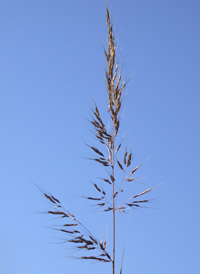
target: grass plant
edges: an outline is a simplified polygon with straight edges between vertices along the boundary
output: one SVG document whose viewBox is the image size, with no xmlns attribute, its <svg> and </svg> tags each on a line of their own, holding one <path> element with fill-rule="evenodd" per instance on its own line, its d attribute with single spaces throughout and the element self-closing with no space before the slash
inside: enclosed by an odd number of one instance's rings
<svg viewBox="0 0 200 274">
<path fill-rule="evenodd" d="M 73 244 L 77 249 L 83 251 L 84 255 L 80 257 L 81 259 L 101 262 L 111 264 L 112 274 L 116 273 L 115 265 L 116 261 L 115 257 L 116 251 L 115 245 L 116 241 L 115 232 L 116 234 L 116 217 L 117 213 L 124 213 L 133 208 L 137 208 L 150 201 L 144 197 L 154 188 L 149 188 L 140 193 L 131 195 L 128 200 L 118 205 L 118 198 L 125 190 L 127 184 L 133 184 L 135 180 L 135 174 L 142 165 L 132 166 L 132 152 L 122 146 L 122 142 L 117 142 L 121 120 L 119 114 L 122 106 L 126 84 L 122 79 L 122 73 L 119 69 L 119 65 L 116 61 L 116 47 L 114 34 L 109 12 L 106 6 L 106 14 L 108 37 L 108 43 L 107 47 L 104 51 L 107 65 L 107 69 L 105 74 L 107 86 L 108 104 L 108 111 L 106 111 L 107 120 L 104 121 L 96 104 L 95 104 L 90 122 L 96 139 L 96 147 L 87 143 L 93 154 L 93 160 L 104 167 L 108 175 L 102 178 L 103 182 L 107 185 L 106 191 L 100 186 L 98 182 L 92 182 L 97 196 L 87 196 L 86 199 L 91 201 L 106 214 L 111 212 L 112 218 L 112 255 L 107 250 L 107 240 L 100 239 L 93 235 L 91 231 L 78 220 L 75 215 L 68 211 L 57 198 L 46 192 L 41 192 L 51 205 L 51 210 L 47 210 L 47 214 L 59 217 L 62 221 L 62 225 L 58 229 L 64 236 L 65 242 Z M 120 183 L 116 176 L 116 170 L 119 169 L 122 174 L 123 179 Z M 122 274 L 123 262 L 118 273 Z M 110 128 L 105 126 L 110 122 Z"/>
</svg>

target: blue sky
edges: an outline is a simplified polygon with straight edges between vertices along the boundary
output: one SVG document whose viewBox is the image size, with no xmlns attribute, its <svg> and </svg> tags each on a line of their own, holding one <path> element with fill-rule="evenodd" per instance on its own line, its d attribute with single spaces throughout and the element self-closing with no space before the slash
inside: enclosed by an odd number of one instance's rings
<svg viewBox="0 0 200 274">
<path fill-rule="evenodd" d="M 87 140 L 95 144 L 90 135 L 88 120 L 94 99 L 102 112 L 107 112 L 105 69 L 106 65 L 102 48 L 102 44 L 106 46 L 107 33 L 105 11 L 105 1 L 24 0 L 12 1 L 8 0 L 0 2 L 0 72 L 1 76 L 0 87 L 0 174 L 1 256 L 0 273 L 5 274 L 110 273 L 111 265 L 72 260 L 66 257 L 79 255 L 71 245 L 59 245 L 56 231 L 49 229 L 55 221 L 40 213 L 48 209 L 47 203 L 42 197 L 35 184 L 49 191 L 58 198 L 100 239 L 102 234 L 110 240 L 110 248 L 112 235 L 111 215 L 96 211 L 80 196 L 94 193 L 89 179 L 101 176 L 103 169 L 86 158 L 92 154 L 84 144 Z M 138 172 L 137 182 L 127 188 L 128 196 L 152 186 L 159 185 L 148 197 L 153 199 L 147 208 L 133 210 L 130 214 L 117 216 L 117 265 L 119 274 L 120 259 L 125 239 L 124 274 L 178 274 L 199 273 L 200 245 L 199 235 L 200 227 L 199 211 L 200 177 L 199 171 L 200 109 L 199 81 L 200 67 L 200 2 L 192 0 L 173 1 L 153 0 L 108 1 L 117 41 L 118 58 L 128 83 L 122 113 L 123 118 L 120 134 L 127 137 L 123 144 L 133 150 L 135 166 L 150 157 Z"/>
</svg>

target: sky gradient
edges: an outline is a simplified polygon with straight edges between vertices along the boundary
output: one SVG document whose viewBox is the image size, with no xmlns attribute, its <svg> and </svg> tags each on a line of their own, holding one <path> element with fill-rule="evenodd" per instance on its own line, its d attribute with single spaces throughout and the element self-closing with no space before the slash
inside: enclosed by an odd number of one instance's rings
<svg viewBox="0 0 200 274">
<path fill-rule="evenodd" d="M 1 240 L 0 255 L 1 259 L 0 274 L 18 274 L 111 273 L 111 265 L 73 260 L 67 257 L 80 255 L 70 244 L 64 245 L 58 244 L 60 234 L 48 228 L 56 221 L 41 213 L 49 208 L 36 185 L 52 193 L 98 237 L 104 236 L 110 239 L 109 248 L 111 248 L 112 229 L 111 214 L 105 214 L 97 211 L 85 200 L 80 197 L 94 193 L 89 179 L 100 178 L 104 169 L 86 159 L 92 155 L 84 142 L 90 142 L 95 145 L 95 141 L 91 136 L 88 120 L 95 100 L 103 114 L 107 115 L 107 101 L 105 72 L 106 64 L 102 45 L 106 46 L 107 33 L 106 24 L 105 1 L 30 0 L 6 1 L 0 2 L 0 78 L 0 192 Z M 157 0 L 130 0 L 124 1 L 112 0 L 108 2 L 117 42 L 118 59 L 123 71 L 124 78 L 128 83 L 123 107 L 120 134 L 124 138 L 124 145 L 132 149 L 135 166 L 145 161 L 137 175 L 137 182 L 128 187 L 128 196 L 152 186 L 158 186 L 148 197 L 152 200 L 147 207 L 139 210 L 132 210 L 129 215 L 117 215 L 117 267 L 119 272 L 121 256 L 125 240 L 124 274 L 200 274 L 200 220 L 199 216 L 200 200 L 200 175 L 199 171 L 200 139 L 200 92 L 200 2 L 196 0 L 169 1 Z"/>
</svg>

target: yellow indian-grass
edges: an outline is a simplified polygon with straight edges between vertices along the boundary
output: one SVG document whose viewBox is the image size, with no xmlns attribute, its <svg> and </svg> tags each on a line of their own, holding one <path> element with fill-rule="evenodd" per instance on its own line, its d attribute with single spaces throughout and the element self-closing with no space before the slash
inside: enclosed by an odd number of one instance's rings
<svg viewBox="0 0 200 274">
<path fill-rule="evenodd" d="M 88 252 L 89 256 L 81 256 L 80 258 L 84 260 L 89 260 L 98 261 L 104 263 L 111 263 L 112 267 L 112 274 L 116 274 L 115 263 L 115 230 L 116 232 L 115 224 L 116 212 L 124 213 L 134 207 L 139 207 L 143 204 L 148 202 L 148 199 L 139 199 L 140 197 L 150 192 L 153 188 L 149 188 L 139 194 L 135 194 L 122 204 L 117 204 L 118 199 L 117 199 L 121 192 L 123 192 L 122 186 L 126 182 L 132 182 L 135 180 L 134 173 L 139 169 L 141 165 L 131 168 L 131 169 L 126 176 L 127 171 L 132 165 L 132 152 L 128 152 L 126 147 L 121 160 L 117 159 L 118 151 L 122 149 L 122 143 L 117 144 L 116 138 L 118 134 L 120 125 L 119 114 L 122 104 L 122 98 L 126 83 L 122 81 L 122 74 L 119 70 L 119 65 L 116 61 L 116 48 L 114 34 L 109 12 L 106 6 L 106 14 L 108 37 L 108 45 L 104 52 L 107 63 L 107 69 L 105 74 L 106 78 L 108 99 L 108 109 L 107 114 L 108 118 L 111 123 L 111 130 L 107 129 L 96 104 L 93 111 L 93 115 L 90 122 L 94 130 L 98 146 L 96 147 L 88 145 L 95 155 L 92 159 L 96 162 L 104 166 L 107 170 L 108 177 L 102 179 L 103 181 L 110 186 L 110 194 L 106 193 L 97 183 L 92 183 L 97 192 L 95 197 L 88 196 L 84 198 L 92 201 L 105 212 L 112 212 L 112 222 L 113 226 L 112 231 L 112 254 L 109 254 L 107 250 L 107 241 L 97 239 L 75 216 L 66 209 L 64 207 L 60 201 L 52 195 L 44 191 L 42 193 L 51 205 L 51 210 L 47 211 L 46 214 L 58 216 L 63 220 L 62 227 L 57 229 L 63 234 L 67 242 L 72 243 L 79 250 L 83 250 Z M 117 181 L 115 169 L 119 168 L 124 173 L 122 182 L 119 187 L 116 183 Z M 119 274 L 122 274 L 124 250 Z M 107 198 L 107 194 L 111 196 L 111 201 Z"/>
</svg>

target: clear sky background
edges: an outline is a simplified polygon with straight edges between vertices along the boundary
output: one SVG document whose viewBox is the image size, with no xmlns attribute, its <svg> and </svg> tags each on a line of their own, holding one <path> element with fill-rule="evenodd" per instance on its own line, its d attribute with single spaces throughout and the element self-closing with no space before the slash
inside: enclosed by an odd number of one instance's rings
<svg viewBox="0 0 200 274">
<path fill-rule="evenodd" d="M 48 228 L 57 222 L 40 213 L 48 209 L 47 203 L 42 197 L 35 184 L 50 192 L 61 200 L 69 210 L 77 216 L 100 239 L 102 234 L 110 240 L 108 248 L 110 251 L 112 234 L 111 215 L 96 211 L 81 196 L 95 193 L 89 180 L 101 176 L 104 169 L 86 159 L 92 154 L 84 144 L 86 140 L 95 145 L 95 140 L 90 137 L 90 127 L 88 121 L 94 99 L 102 112 L 107 114 L 107 105 L 105 71 L 106 64 L 102 44 L 106 46 L 107 31 L 104 0 L 65 1 L 61 0 L 20 0 L 16 1 L 2 0 L 0 4 L 0 184 L 0 214 L 1 218 L 0 233 L 0 274 L 44 274 L 111 273 L 111 265 L 70 259 L 66 256 L 80 256 L 70 244 L 60 246 L 57 232 Z M 132 163 L 136 166 L 151 156 L 137 173 L 137 181 L 127 188 L 128 196 L 152 186 L 159 185 L 148 197 L 153 199 L 146 209 L 132 210 L 129 215 L 117 215 L 117 265 L 119 274 L 120 260 L 125 239 L 124 274 L 200 274 L 200 242 L 199 238 L 200 226 L 199 212 L 200 204 L 199 142 L 200 138 L 200 94 L 200 2 L 196 0 L 123 0 L 109 0 L 108 3 L 118 43 L 118 58 L 123 69 L 124 77 L 128 82 L 122 113 L 121 136 L 127 136 L 124 145 L 132 149 L 134 155 Z"/>
</svg>

